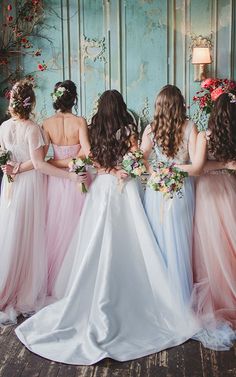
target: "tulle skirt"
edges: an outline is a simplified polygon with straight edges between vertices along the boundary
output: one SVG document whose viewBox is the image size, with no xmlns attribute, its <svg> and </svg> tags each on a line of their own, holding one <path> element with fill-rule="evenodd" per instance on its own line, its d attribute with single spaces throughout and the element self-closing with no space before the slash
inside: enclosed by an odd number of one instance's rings
<svg viewBox="0 0 236 377">
<path fill-rule="evenodd" d="M 20 325 L 16 330 L 17 337 L 32 351 L 51 360 L 74 364 L 91 364 L 108 357 L 121 361 L 137 358 L 182 343 L 198 331 L 199 327 L 188 307 L 179 302 L 176 296 L 176 288 L 169 285 L 166 266 L 147 219 L 140 196 L 139 186 L 135 179 L 128 180 L 122 189 L 118 187 L 116 178 L 108 174 L 98 176 L 93 183 L 87 197 L 78 226 L 63 263 L 71 266 L 69 279 L 64 298 L 46 307 Z"/>
<path fill-rule="evenodd" d="M 185 303 L 189 303 L 193 285 L 192 268 L 192 247 L 193 225 L 193 221 L 195 202 L 195 187 L 193 178 L 186 178 L 182 190 L 182 198 L 175 195 L 173 199 L 166 199 L 161 192 L 157 192 L 147 187 L 145 194 L 145 210 L 157 242 L 159 246 L 166 264 L 169 282 L 174 287 L 179 299 Z"/>
<path fill-rule="evenodd" d="M 60 289 L 55 290 L 55 282 L 66 254 L 68 248 L 73 234 L 78 223 L 86 195 L 81 192 L 81 187 L 68 179 L 64 179 L 56 177 L 48 176 L 48 183 L 47 206 L 46 248 L 48 257 L 48 296 L 61 297 Z M 66 285 L 67 281 L 61 280 L 60 282 L 62 289 Z"/>
<path fill-rule="evenodd" d="M 13 183 L 9 184 L 5 175 L 3 179 L 0 203 L 0 311 L 0 323 L 10 321 L 14 322 L 19 313 L 28 314 L 37 310 L 43 305 L 46 293 L 47 275 L 47 262 L 45 248 L 46 184 L 45 176 L 34 170 L 17 175 Z"/>
<path fill-rule="evenodd" d="M 194 266 L 194 304 L 196 312 L 200 315 L 212 315 L 218 320 L 227 320 L 236 330 L 236 176 L 227 174 L 203 175 L 197 179 L 196 190 L 196 207 L 194 229 L 193 268 Z"/>
</svg>

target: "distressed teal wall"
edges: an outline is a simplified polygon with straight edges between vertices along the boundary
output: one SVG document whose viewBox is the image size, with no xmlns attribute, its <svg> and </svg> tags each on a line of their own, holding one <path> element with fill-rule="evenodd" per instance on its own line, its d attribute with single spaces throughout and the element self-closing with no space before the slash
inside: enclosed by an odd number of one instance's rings
<svg viewBox="0 0 236 377">
<path fill-rule="evenodd" d="M 212 32 L 213 48 L 212 55 L 213 61 L 209 68 L 209 76 L 236 79 L 236 40 L 235 36 L 236 6 L 236 0 L 56 0 L 48 2 L 53 10 L 47 18 L 47 22 L 56 27 L 49 32 L 54 45 L 53 49 L 48 48 L 43 57 L 49 67 L 48 71 L 39 73 L 39 82 L 40 86 L 37 90 L 38 105 L 37 109 L 39 118 L 53 114 L 50 94 L 55 82 L 69 78 L 77 83 L 79 95 L 79 113 L 86 117 L 90 118 L 96 102 L 98 95 L 107 89 L 115 88 L 121 91 L 130 109 L 134 111 L 145 124 L 152 117 L 154 98 L 161 87 L 167 83 L 175 84 L 181 89 L 186 98 L 187 104 L 191 103 L 192 96 L 199 87 L 199 83 L 193 82 L 193 68 L 190 58 L 190 51 L 191 33 L 198 35 L 209 36 Z M 26 60 L 22 63 L 30 66 L 31 62 Z M 93 47 L 93 41 L 97 43 L 98 47 Z"/>
</svg>

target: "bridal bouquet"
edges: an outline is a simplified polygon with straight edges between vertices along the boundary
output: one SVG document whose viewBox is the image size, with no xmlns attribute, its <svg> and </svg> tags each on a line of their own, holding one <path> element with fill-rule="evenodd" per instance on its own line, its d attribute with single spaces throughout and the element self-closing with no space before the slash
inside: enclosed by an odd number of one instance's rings
<svg viewBox="0 0 236 377">
<path fill-rule="evenodd" d="M 10 159 L 10 151 L 5 151 L 7 150 L 0 149 L 0 166 L 4 165 L 8 164 L 7 163 Z M 9 182 L 13 182 L 13 177 L 12 179 L 11 175 L 7 175 L 8 181 Z"/>
<path fill-rule="evenodd" d="M 136 178 L 137 176 L 141 176 L 142 174 L 146 172 L 146 168 L 143 162 L 143 154 L 141 150 L 137 150 L 133 152 L 128 152 L 128 153 L 124 155 L 121 166 L 131 177 Z"/>
<path fill-rule="evenodd" d="M 156 164 L 155 171 L 148 180 L 147 185 L 149 187 L 155 191 L 159 191 L 163 193 L 164 197 L 167 199 L 172 199 L 176 193 L 180 199 L 183 195 L 182 193 L 182 189 L 184 182 L 184 180 L 189 174 L 176 168 L 174 164 L 169 165 L 161 162 Z"/>
<path fill-rule="evenodd" d="M 228 92 L 232 90 L 236 90 L 236 81 L 225 79 L 209 78 L 202 81 L 200 90 L 196 92 L 196 94 L 193 98 L 194 104 L 197 105 L 192 117 L 193 120 L 196 124 L 199 130 L 199 131 L 206 130 L 207 128 L 209 117 L 215 101 L 222 93 Z"/>
<path fill-rule="evenodd" d="M 74 158 L 69 162 L 68 167 L 69 165 L 69 172 L 73 172 L 77 174 L 82 173 L 87 171 L 87 165 L 91 165 L 91 161 L 90 158 L 83 158 L 85 159 L 79 158 Z M 81 192 L 83 193 L 87 193 L 88 191 L 87 187 L 86 187 L 85 183 L 81 183 Z"/>
</svg>

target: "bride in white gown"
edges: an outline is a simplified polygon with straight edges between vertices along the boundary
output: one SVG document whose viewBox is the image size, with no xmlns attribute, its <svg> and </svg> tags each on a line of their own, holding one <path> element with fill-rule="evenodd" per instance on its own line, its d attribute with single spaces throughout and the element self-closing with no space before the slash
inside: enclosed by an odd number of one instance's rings
<svg viewBox="0 0 236 377">
<path fill-rule="evenodd" d="M 124 154 L 131 148 L 135 148 L 136 128 L 120 93 L 114 90 L 104 92 L 100 99 L 97 113 L 92 120 L 91 143 L 91 152 L 98 165 L 103 167 L 91 187 L 86 199 L 79 225 L 76 229 L 64 263 L 68 263 L 69 255 L 73 260 L 73 266 L 64 298 L 46 307 L 20 325 L 16 330 L 16 334 L 28 349 L 46 358 L 64 363 L 89 365 L 107 357 L 121 361 L 133 359 L 177 345 L 192 337 L 198 330 L 198 326 L 189 309 L 180 305 L 175 296 L 174 287 L 169 286 L 166 267 L 145 214 L 139 192 L 139 186 L 135 179 L 129 179 L 123 171 L 117 168 Z M 121 193 L 118 187 L 117 178 L 127 178 Z"/>
</svg>

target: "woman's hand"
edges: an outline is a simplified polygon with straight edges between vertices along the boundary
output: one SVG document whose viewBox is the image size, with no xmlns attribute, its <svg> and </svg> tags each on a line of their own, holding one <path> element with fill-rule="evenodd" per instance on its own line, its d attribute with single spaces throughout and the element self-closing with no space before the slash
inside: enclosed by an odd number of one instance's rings
<svg viewBox="0 0 236 377">
<path fill-rule="evenodd" d="M 115 176 L 116 176 L 118 180 L 125 180 L 128 176 L 127 172 L 124 171 L 126 170 L 120 169 L 115 171 Z"/>
<path fill-rule="evenodd" d="M 88 177 L 88 173 L 86 172 L 82 172 L 77 174 L 73 172 L 69 173 L 69 179 L 74 182 L 77 183 L 86 183 Z"/>
<path fill-rule="evenodd" d="M 226 163 L 226 168 L 230 170 L 236 170 L 236 161 L 230 161 Z"/>
<path fill-rule="evenodd" d="M 1 168 L 4 174 L 11 175 L 15 174 L 14 173 L 14 166 L 13 166 L 10 164 L 5 164 L 7 165 L 2 165 Z"/>
</svg>

